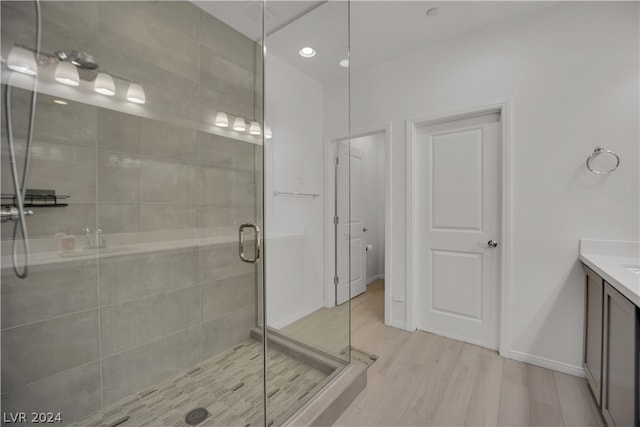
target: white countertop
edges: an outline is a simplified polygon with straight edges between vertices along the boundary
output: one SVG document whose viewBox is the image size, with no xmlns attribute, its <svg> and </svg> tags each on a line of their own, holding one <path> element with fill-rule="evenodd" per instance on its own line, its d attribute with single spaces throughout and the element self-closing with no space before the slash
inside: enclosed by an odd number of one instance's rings
<svg viewBox="0 0 640 427">
<path fill-rule="evenodd" d="M 610 241 L 580 240 L 580 260 L 637 306 L 640 306 L 640 242 L 622 241 Z"/>
</svg>

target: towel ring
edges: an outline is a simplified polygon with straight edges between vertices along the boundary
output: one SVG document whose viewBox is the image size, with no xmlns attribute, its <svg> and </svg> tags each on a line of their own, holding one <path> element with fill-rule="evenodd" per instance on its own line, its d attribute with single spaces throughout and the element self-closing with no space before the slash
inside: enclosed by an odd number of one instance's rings
<svg viewBox="0 0 640 427">
<path fill-rule="evenodd" d="M 592 154 L 587 158 L 586 163 L 587 168 L 593 173 L 598 174 L 609 174 L 616 170 L 620 164 L 620 157 L 614 152 L 598 146 L 594 150 Z M 615 157 L 617 163 L 610 170 L 604 171 L 599 171 L 591 167 L 591 161 L 601 154 L 609 154 Z"/>
</svg>

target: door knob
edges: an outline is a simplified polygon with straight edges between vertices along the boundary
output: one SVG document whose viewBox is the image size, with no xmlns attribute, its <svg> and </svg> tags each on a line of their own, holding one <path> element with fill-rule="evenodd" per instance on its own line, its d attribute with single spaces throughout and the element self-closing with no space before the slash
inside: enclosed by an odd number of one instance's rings
<svg viewBox="0 0 640 427">
<path fill-rule="evenodd" d="M 495 240 L 489 240 L 487 243 L 487 245 L 491 248 L 495 248 L 499 245 L 498 244 Z"/>
<path fill-rule="evenodd" d="M 366 228 L 365 226 L 363 229 L 363 232 L 367 232 L 368 230 L 367 226 Z"/>
</svg>

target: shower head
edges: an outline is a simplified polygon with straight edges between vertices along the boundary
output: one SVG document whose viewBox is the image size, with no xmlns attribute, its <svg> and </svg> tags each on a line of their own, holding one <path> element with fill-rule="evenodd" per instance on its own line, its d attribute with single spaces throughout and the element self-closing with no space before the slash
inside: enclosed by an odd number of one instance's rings
<svg viewBox="0 0 640 427">
<path fill-rule="evenodd" d="M 81 52 L 73 50 L 69 51 L 59 51 L 54 54 L 62 61 L 68 61 L 70 62 L 79 68 L 84 69 L 92 70 L 98 68 L 98 65 L 92 55 L 85 52 Z"/>
</svg>

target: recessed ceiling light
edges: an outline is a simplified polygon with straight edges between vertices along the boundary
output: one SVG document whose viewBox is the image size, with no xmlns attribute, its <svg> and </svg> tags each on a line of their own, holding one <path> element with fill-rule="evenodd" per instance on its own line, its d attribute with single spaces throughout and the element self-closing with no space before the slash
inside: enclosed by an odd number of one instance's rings
<svg viewBox="0 0 640 427">
<path fill-rule="evenodd" d="M 437 8 L 431 8 L 427 10 L 426 15 L 429 17 L 433 17 L 439 14 L 439 9 Z"/>
<path fill-rule="evenodd" d="M 340 66 L 345 68 L 349 67 L 349 59 L 342 59 L 339 63 Z"/>
<path fill-rule="evenodd" d="M 316 52 L 313 48 L 309 47 L 303 47 L 299 52 L 300 56 L 307 58 L 310 58 L 315 56 L 316 54 Z"/>
<path fill-rule="evenodd" d="M 59 105 L 67 105 L 68 103 L 66 101 L 58 99 L 55 99 L 53 102 Z"/>
</svg>

